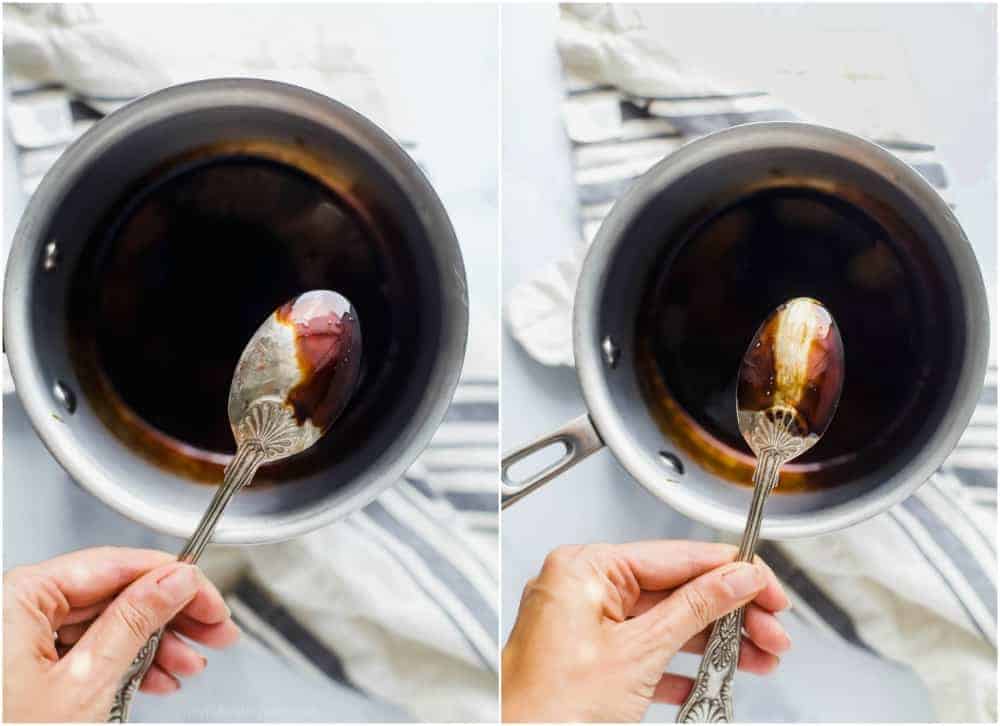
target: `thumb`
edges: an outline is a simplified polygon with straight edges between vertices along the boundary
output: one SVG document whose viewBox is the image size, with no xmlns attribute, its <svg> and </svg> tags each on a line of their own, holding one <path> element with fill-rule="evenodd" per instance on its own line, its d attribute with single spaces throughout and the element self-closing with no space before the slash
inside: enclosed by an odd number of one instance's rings
<svg viewBox="0 0 1000 726">
<path fill-rule="evenodd" d="M 747 562 L 734 562 L 706 573 L 678 588 L 656 606 L 631 622 L 642 628 L 652 628 L 659 642 L 673 654 L 692 638 L 721 617 L 747 603 L 766 587 L 767 581 L 765 571 L 761 565 Z"/>
<path fill-rule="evenodd" d="M 71 674 L 85 680 L 117 683 L 141 648 L 154 633 L 173 619 L 197 594 L 200 582 L 197 570 L 193 565 L 175 562 L 153 570 L 134 582 L 120 593 L 89 628 L 64 659 Z"/>
</svg>

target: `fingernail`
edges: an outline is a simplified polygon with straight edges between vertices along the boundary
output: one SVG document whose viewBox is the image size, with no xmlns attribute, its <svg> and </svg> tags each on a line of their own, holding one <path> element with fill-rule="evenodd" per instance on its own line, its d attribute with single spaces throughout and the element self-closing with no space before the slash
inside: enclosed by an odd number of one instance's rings
<svg viewBox="0 0 1000 726">
<path fill-rule="evenodd" d="M 792 645 L 791 639 L 787 632 L 783 633 L 784 637 L 784 644 L 782 648 L 782 652 L 785 652 L 791 649 Z"/>
<path fill-rule="evenodd" d="M 758 566 L 750 563 L 738 563 L 728 571 L 723 574 L 723 581 L 730 590 L 732 597 L 739 599 L 743 599 L 755 594 L 761 590 L 765 584 L 764 574 Z"/>
<path fill-rule="evenodd" d="M 192 565 L 180 564 L 157 582 L 160 587 L 174 602 L 182 602 L 190 599 L 197 591 L 199 583 L 195 569 Z"/>
</svg>

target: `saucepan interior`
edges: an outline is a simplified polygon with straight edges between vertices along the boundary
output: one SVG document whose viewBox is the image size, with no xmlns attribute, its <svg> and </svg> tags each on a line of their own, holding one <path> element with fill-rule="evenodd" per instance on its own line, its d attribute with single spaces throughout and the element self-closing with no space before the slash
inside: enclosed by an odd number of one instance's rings
<svg viewBox="0 0 1000 726">
<path fill-rule="evenodd" d="M 189 248 L 182 264 L 205 267 L 185 299 L 157 301 L 161 310 L 175 306 L 187 317 L 172 329 L 171 350 L 155 347 L 118 351 L 120 371 L 110 373 L 105 351 L 95 351 L 91 333 L 102 326 L 100 300 L 127 316 L 136 304 L 146 309 L 143 286 L 134 284 L 128 264 L 105 275 L 109 252 L 102 236 L 110 219 L 161 175 L 218 158 L 275 164 L 328 189 L 394 257 L 373 257 L 381 285 L 394 286 L 395 299 L 379 311 L 367 337 L 375 347 L 356 399 L 331 434 L 351 442 L 278 471 L 262 472 L 266 485 L 247 490 L 230 505 L 215 540 L 236 543 L 263 542 L 295 536 L 357 509 L 400 476 L 429 440 L 444 414 L 461 369 L 467 326 L 464 270 L 455 235 L 435 194 L 412 160 L 376 126 L 335 101 L 283 84 L 237 79 L 192 83 L 146 97 L 96 125 L 64 155 L 32 197 L 13 246 L 5 293 L 5 340 L 17 389 L 44 443 L 77 481 L 121 512 L 165 533 L 188 535 L 197 522 L 228 459 L 225 447 L 187 439 L 122 392 L 122 369 L 142 385 L 166 387 L 170 382 L 157 356 L 200 355 L 198 347 L 179 353 L 185 329 L 191 331 L 191 341 L 213 342 L 192 302 L 217 279 L 239 299 L 226 305 L 245 314 L 235 324 L 253 329 L 276 301 L 255 294 L 253 278 L 243 287 L 225 279 L 247 269 L 241 250 L 253 255 L 254 247 L 232 240 L 226 255 L 208 247 L 213 243 L 206 237 L 204 254 Z M 275 203 L 264 191 L 249 200 L 222 198 L 222 205 Z M 341 259 L 327 258 L 322 237 L 315 246 L 315 269 Z M 52 393 L 57 382 L 74 397 L 72 413 Z M 205 319 L 226 334 L 224 318 L 205 310 Z M 252 221 L 259 209 L 227 209 Z M 204 397 L 212 397 L 219 383 L 206 377 Z M 135 269 L 134 274 L 156 279 L 164 271 Z M 325 286 L 323 275 L 302 276 L 314 286 Z M 141 381 L 142 370 L 155 370 L 148 382 Z M 311 219 L 333 212 L 315 209 Z"/>
<path fill-rule="evenodd" d="M 787 468 L 777 494 L 769 501 L 763 534 L 770 537 L 810 536 L 842 527 L 878 513 L 905 497 L 930 476 L 952 449 L 974 408 L 985 365 L 988 327 L 983 282 L 970 247 L 946 205 L 917 174 L 883 150 L 846 134 L 802 124 L 759 124 L 736 128 L 691 144 L 647 173 L 615 208 L 606 221 L 587 260 L 578 293 L 575 320 L 576 358 L 585 395 L 597 430 L 628 471 L 654 494 L 695 519 L 735 533 L 743 528 L 753 461 L 742 442 L 721 436 L 707 412 L 693 409 L 680 394 L 703 369 L 657 366 L 651 350 L 688 324 L 688 342 L 712 355 L 727 334 L 733 373 L 761 318 L 786 295 L 828 296 L 848 279 L 796 277 L 784 287 L 771 278 L 769 291 L 753 301 L 730 300 L 743 275 L 768 273 L 755 268 L 753 244 L 768 245 L 770 240 L 748 242 L 742 259 L 725 258 L 725 236 L 740 234 L 731 211 L 747 200 L 776 197 L 793 218 L 818 199 L 851 216 L 860 215 L 874 229 L 872 246 L 891 258 L 891 264 L 870 253 L 852 262 L 851 274 L 868 281 L 891 271 L 906 288 L 906 331 L 871 329 L 881 311 L 850 310 L 851 299 L 837 300 L 848 361 L 842 427 L 829 436 L 853 443 L 838 450 L 835 442 Z M 881 422 L 875 435 L 852 438 L 849 419 L 863 409 L 865 385 L 877 376 L 869 366 L 890 358 L 873 348 L 906 344 L 908 379 L 888 411 L 868 411 Z M 735 395 L 720 385 L 714 412 L 724 429 L 730 409 L 735 420 Z M 656 290 L 671 265 L 683 265 L 684 278 L 673 278 L 675 290 Z M 730 309 L 696 314 L 688 306 L 721 299 Z M 712 235 L 703 232 L 712 219 L 727 220 Z M 691 253 L 693 244 L 716 246 L 701 256 Z M 827 238 L 818 233 L 801 244 L 823 245 Z M 620 351 L 613 366 L 601 348 Z M 771 220 L 770 232 L 783 235 L 782 225 Z"/>
</svg>

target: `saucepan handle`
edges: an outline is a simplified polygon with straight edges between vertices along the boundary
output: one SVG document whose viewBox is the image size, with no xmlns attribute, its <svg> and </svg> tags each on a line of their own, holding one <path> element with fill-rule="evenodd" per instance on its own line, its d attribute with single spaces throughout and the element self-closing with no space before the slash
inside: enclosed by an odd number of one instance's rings
<svg viewBox="0 0 1000 726">
<path fill-rule="evenodd" d="M 503 457 L 501 465 L 501 505 L 505 508 L 572 467 L 593 453 L 601 449 L 604 445 L 588 414 L 584 414 L 547 435 L 543 436 L 529 444 L 513 451 Z M 511 467 L 531 454 L 556 444 L 561 444 L 565 449 L 562 457 L 541 471 L 519 480 L 513 480 L 510 475 Z"/>
</svg>

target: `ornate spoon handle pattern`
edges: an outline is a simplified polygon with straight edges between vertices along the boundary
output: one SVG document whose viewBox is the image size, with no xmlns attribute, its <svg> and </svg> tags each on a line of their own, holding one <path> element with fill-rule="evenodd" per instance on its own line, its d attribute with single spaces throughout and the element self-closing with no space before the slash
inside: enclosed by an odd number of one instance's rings
<svg viewBox="0 0 1000 726">
<path fill-rule="evenodd" d="M 236 435 L 238 446 L 235 456 L 225 470 L 224 479 L 193 534 L 178 556 L 179 560 L 191 563 L 197 562 L 211 538 L 215 528 L 226 506 L 236 493 L 252 480 L 258 468 L 264 463 L 283 457 L 297 441 L 298 427 L 285 406 L 273 401 L 263 401 L 251 407 L 237 428 Z M 109 723 L 127 723 L 132 700 L 144 676 L 151 666 L 164 631 L 161 627 L 144 645 L 134 659 L 114 697 L 108 719 Z"/>
<path fill-rule="evenodd" d="M 732 682 L 738 665 L 744 612 L 742 607 L 715 621 L 690 695 L 680 710 L 677 719 L 677 723 L 733 722 Z M 794 425 L 794 417 L 775 407 L 757 415 L 753 430 L 758 458 L 753 477 L 754 488 L 752 501 L 737 560 L 752 561 L 759 536 L 765 499 L 777 484 L 781 466 L 800 453 L 806 442 L 790 430 Z"/>
</svg>

